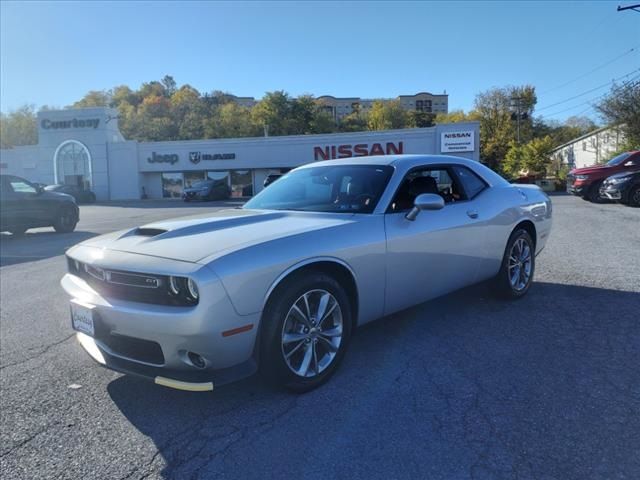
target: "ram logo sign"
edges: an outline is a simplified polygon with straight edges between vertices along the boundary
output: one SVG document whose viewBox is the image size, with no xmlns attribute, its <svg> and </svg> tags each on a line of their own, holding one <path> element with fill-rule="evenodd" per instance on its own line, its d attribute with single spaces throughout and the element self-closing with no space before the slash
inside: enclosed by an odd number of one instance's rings
<svg viewBox="0 0 640 480">
<path fill-rule="evenodd" d="M 370 144 L 349 144 L 321 146 L 314 146 L 314 161 L 356 157 L 379 155 L 403 154 L 403 142 L 399 142 L 386 142 L 386 144 L 376 143 Z"/>
<path fill-rule="evenodd" d="M 440 149 L 441 153 L 462 152 L 473 152 L 475 149 L 475 137 L 473 131 L 450 131 L 441 133 L 441 147 Z"/>
</svg>

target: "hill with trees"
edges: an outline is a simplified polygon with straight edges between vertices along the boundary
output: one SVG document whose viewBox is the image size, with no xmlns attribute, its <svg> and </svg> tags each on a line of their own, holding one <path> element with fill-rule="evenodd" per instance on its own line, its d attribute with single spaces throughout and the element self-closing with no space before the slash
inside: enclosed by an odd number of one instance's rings
<svg viewBox="0 0 640 480">
<path fill-rule="evenodd" d="M 571 117 L 561 123 L 534 116 L 537 100 L 535 88 L 529 85 L 494 88 L 477 94 L 472 111 L 464 112 L 459 110 L 437 115 L 404 110 L 398 100 L 376 100 L 368 111 L 356 111 L 344 118 L 337 124 L 313 95 L 291 96 L 283 91 L 268 92 L 253 107 L 243 106 L 234 95 L 216 90 L 204 94 L 188 84 L 178 86 L 173 77 L 167 75 L 162 80 L 143 83 L 136 91 L 123 84 L 106 91 L 91 91 L 68 108 L 108 106 L 118 109 L 120 130 L 127 139 L 142 141 L 186 140 L 330 133 L 428 127 L 438 123 L 453 123 L 472 120 L 480 122 L 480 158 L 486 165 L 510 177 L 524 170 L 543 173 L 549 164 L 549 152 L 555 147 L 597 128 L 596 124 L 587 117 Z M 630 145 L 640 145 L 640 81 L 615 86 L 596 107 L 607 123 L 622 125 Z M 15 111 L 0 115 L 0 139 L 2 148 L 37 143 L 36 110 L 34 106 L 25 106 Z"/>
</svg>

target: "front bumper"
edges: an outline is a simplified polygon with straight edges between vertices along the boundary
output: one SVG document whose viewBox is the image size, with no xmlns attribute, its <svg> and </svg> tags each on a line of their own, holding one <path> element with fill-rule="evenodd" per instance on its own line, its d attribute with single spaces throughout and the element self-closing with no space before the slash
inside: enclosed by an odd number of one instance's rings
<svg viewBox="0 0 640 480">
<path fill-rule="evenodd" d="M 587 190 L 588 189 L 588 185 L 584 185 L 580 184 L 577 185 L 573 184 L 567 184 L 567 192 L 571 194 L 579 196 L 583 196 Z"/>
<path fill-rule="evenodd" d="M 601 187 L 599 192 L 601 197 L 606 198 L 610 200 L 622 200 L 622 193 L 619 188 L 615 186 L 610 185 Z"/>
<path fill-rule="evenodd" d="M 257 361 L 252 357 L 243 363 L 225 369 L 198 371 L 173 370 L 162 367 L 156 367 L 125 359 L 112 353 L 96 339 L 78 331 L 76 336 L 79 343 L 84 349 L 96 362 L 105 367 L 118 372 L 135 376 L 150 380 L 157 384 L 180 390 L 191 391 L 212 391 L 215 387 L 234 382 L 252 375 L 257 371 Z"/>
<path fill-rule="evenodd" d="M 199 284 L 202 298 L 197 306 L 181 307 L 141 303 L 103 297 L 82 279 L 72 274 L 66 274 L 60 283 L 69 296 L 94 307 L 95 337 L 78 334 L 80 343 L 90 356 L 104 366 L 114 370 L 147 378 L 163 385 L 190 390 L 211 390 L 213 386 L 228 383 L 248 376 L 255 372 L 257 364 L 254 357 L 254 350 L 260 314 L 242 316 L 237 314 L 217 277 L 206 279 L 200 275 Z M 199 355 L 205 362 L 199 369 L 190 359 L 189 352 Z M 239 329 L 239 334 L 228 334 Z"/>
</svg>

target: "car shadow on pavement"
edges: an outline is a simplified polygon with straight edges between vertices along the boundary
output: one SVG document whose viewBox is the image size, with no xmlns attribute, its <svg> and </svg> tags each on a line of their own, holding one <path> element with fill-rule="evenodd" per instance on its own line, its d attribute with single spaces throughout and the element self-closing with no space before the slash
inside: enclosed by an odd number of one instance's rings
<svg viewBox="0 0 640 480">
<path fill-rule="evenodd" d="M 76 244 L 93 237 L 99 234 L 93 232 L 81 231 L 76 231 L 69 233 L 59 233 L 52 231 L 29 231 L 22 236 L 16 236 L 9 234 L 0 233 L 0 266 L 6 266 L 45 259 L 63 254 L 67 249 Z"/>
<path fill-rule="evenodd" d="M 136 429 L 153 441 L 158 453 L 128 466 L 136 479 L 151 473 L 168 478 L 229 478 L 302 476 L 308 478 L 439 478 L 500 477 L 505 471 L 525 478 L 587 478 L 597 470 L 604 478 L 615 472 L 632 472 L 640 418 L 630 413 L 640 406 L 640 370 L 636 367 L 640 352 L 640 327 L 636 318 L 640 308 L 640 293 L 536 282 L 527 296 L 517 301 L 495 300 L 488 284 L 473 286 L 388 317 L 359 329 L 338 372 L 327 384 L 303 396 L 272 389 L 255 377 L 205 394 L 176 391 L 124 375 L 107 385 L 113 402 Z"/>
</svg>

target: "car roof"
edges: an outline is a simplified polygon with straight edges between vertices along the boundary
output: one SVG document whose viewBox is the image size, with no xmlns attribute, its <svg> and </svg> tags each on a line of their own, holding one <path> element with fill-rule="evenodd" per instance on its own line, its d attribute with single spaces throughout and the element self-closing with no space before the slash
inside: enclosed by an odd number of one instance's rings
<svg viewBox="0 0 640 480">
<path fill-rule="evenodd" d="M 457 163 L 478 162 L 461 157 L 444 155 L 422 154 L 402 154 L 400 155 L 382 155 L 374 156 L 352 157 L 314 162 L 305 165 L 298 168 L 303 168 L 323 166 L 346 165 L 393 165 L 399 167 L 408 164 L 419 163 L 423 164 L 452 163 Z"/>
<path fill-rule="evenodd" d="M 310 163 L 297 168 L 296 170 L 308 168 L 327 166 L 370 165 L 386 165 L 394 167 L 396 174 L 404 177 L 405 174 L 414 168 L 428 165 L 455 164 L 466 166 L 482 177 L 489 185 L 493 186 L 503 184 L 508 184 L 508 182 L 498 174 L 478 161 L 462 157 L 447 155 L 423 154 L 403 154 L 401 155 L 392 155 L 370 156 L 354 158 L 352 157 Z"/>
</svg>

